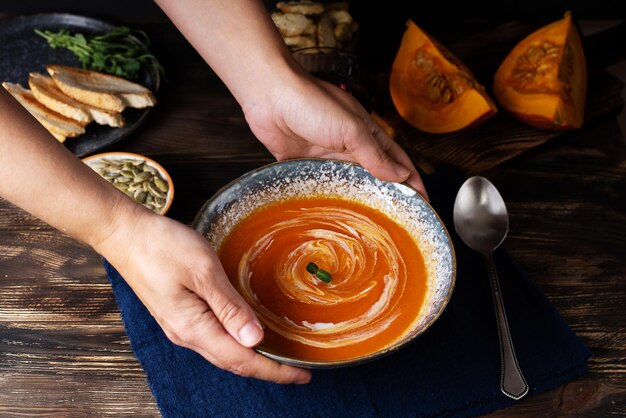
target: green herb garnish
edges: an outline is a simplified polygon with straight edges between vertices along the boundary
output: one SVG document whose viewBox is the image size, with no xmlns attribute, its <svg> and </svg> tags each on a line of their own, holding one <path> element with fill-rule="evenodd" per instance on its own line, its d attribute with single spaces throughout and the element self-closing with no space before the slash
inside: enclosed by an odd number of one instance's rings
<svg viewBox="0 0 626 418">
<path fill-rule="evenodd" d="M 156 58 L 148 49 L 150 42 L 144 31 L 134 30 L 124 26 L 114 28 L 109 32 L 105 34 L 87 37 L 80 33 L 71 34 L 67 29 L 63 29 L 58 32 L 35 30 L 36 33 L 46 39 L 51 48 L 65 48 L 74 53 L 85 69 L 107 73 L 129 79 L 136 79 L 141 69 L 146 67 L 164 76 L 163 68 Z"/>
<path fill-rule="evenodd" d="M 320 269 L 316 272 L 316 277 L 325 283 L 329 283 L 332 279 L 332 276 L 327 271 Z"/>
<path fill-rule="evenodd" d="M 332 279 L 332 278 L 331 274 L 324 270 L 319 268 L 315 263 L 311 262 L 309 262 L 306 267 L 306 270 L 310 273 L 316 276 L 317 278 L 325 283 L 329 283 Z"/>
<path fill-rule="evenodd" d="M 316 274 L 319 269 L 319 268 L 315 263 L 311 262 L 307 264 L 306 269 L 308 272 L 312 274 Z"/>
</svg>

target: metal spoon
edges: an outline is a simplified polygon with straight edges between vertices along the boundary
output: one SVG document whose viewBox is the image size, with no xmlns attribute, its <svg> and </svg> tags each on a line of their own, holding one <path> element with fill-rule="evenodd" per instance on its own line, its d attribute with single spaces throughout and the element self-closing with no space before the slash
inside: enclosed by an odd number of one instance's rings
<svg viewBox="0 0 626 418">
<path fill-rule="evenodd" d="M 477 176 L 468 179 L 461 187 L 456 197 L 453 213 L 455 228 L 459 236 L 469 247 L 483 255 L 488 267 L 499 334 L 501 358 L 501 391 L 506 395 L 516 400 L 520 399 L 528 393 L 529 387 L 520 369 L 514 350 L 493 257 L 493 252 L 504 240 L 508 232 L 509 220 L 506 206 L 500 194 L 493 184 L 483 177 Z"/>
</svg>

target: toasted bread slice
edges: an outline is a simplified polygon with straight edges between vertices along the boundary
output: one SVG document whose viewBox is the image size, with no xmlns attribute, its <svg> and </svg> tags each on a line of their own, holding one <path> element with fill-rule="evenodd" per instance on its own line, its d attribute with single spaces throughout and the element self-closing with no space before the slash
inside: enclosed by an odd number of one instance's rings
<svg viewBox="0 0 626 418">
<path fill-rule="evenodd" d="M 125 120 L 120 112 L 114 112 L 103 109 L 98 108 L 84 103 L 88 112 L 95 122 L 101 125 L 108 125 L 112 127 L 125 127 Z"/>
<path fill-rule="evenodd" d="M 283 37 L 303 36 L 315 34 L 316 27 L 313 21 L 301 14 L 287 13 L 273 12 L 271 17 Z"/>
<path fill-rule="evenodd" d="M 91 115 L 85 110 L 84 105 L 61 92 L 51 78 L 38 73 L 30 73 L 28 83 L 33 94 L 36 99 L 45 106 L 54 111 L 62 115 L 82 123 L 89 123 L 92 119 Z"/>
<path fill-rule="evenodd" d="M 60 90 L 78 101 L 109 111 L 120 112 L 126 107 L 141 108 L 155 106 L 156 100 L 150 90 L 140 85 L 112 75 L 70 67 L 58 65 L 46 65 L 47 70 Z"/>
<path fill-rule="evenodd" d="M 329 47 L 333 48 L 337 46 L 334 33 L 332 20 L 329 14 L 323 14 L 318 23 L 317 30 L 317 34 L 318 46 L 323 47 Z"/>
<path fill-rule="evenodd" d="M 304 15 L 319 15 L 323 13 L 325 9 L 323 4 L 316 2 L 305 0 L 301 1 L 278 2 L 276 6 L 278 9 L 286 13 L 296 13 Z"/>
<path fill-rule="evenodd" d="M 286 45 L 293 49 L 308 48 L 316 46 L 316 39 L 312 36 L 292 36 L 290 37 L 284 37 L 283 39 Z"/>
<path fill-rule="evenodd" d="M 1 84 L 26 109 L 52 134 L 62 143 L 66 137 L 77 137 L 85 132 L 84 126 L 78 122 L 55 112 L 46 107 L 38 101 L 36 99 L 31 91 L 22 87 L 21 85 L 5 82 Z"/>
<path fill-rule="evenodd" d="M 104 110 L 85 103 L 80 102 L 63 93 L 50 77 L 37 73 L 30 73 L 29 78 L 29 86 L 36 99 L 47 107 L 65 116 L 83 123 L 87 123 L 93 120 L 102 125 L 108 125 L 114 127 L 123 127 L 125 123 L 121 113 Z"/>
</svg>

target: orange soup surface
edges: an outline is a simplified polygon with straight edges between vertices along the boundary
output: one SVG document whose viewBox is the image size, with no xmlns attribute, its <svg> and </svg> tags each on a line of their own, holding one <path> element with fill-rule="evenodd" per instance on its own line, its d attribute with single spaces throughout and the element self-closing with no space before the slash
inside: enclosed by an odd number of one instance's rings
<svg viewBox="0 0 626 418">
<path fill-rule="evenodd" d="M 219 256 L 232 283 L 256 312 L 265 329 L 265 336 L 261 348 L 277 354 L 312 361 L 347 360 L 375 352 L 394 343 L 407 332 L 415 320 L 423 302 L 426 286 L 426 274 L 422 255 L 415 243 L 404 229 L 381 212 L 354 202 L 337 198 L 313 197 L 286 200 L 260 208 L 238 223 L 224 241 L 219 250 Z M 332 280 L 327 284 L 306 270 L 306 266 L 311 262 L 331 274 Z"/>
</svg>

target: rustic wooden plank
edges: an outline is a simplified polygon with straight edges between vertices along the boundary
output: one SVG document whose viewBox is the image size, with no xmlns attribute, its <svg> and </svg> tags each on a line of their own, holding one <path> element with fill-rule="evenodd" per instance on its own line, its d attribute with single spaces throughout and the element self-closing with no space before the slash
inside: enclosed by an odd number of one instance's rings
<svg viewBox="0 0 626 418">
<path fill-rule="evenodd" d="M 19 230 L 26 230 L 49 231 L 53 229 L 51 227 L 35 217 L 13 205 L 11 203 L 0 197 L 0 231 Z"/>
<path fill-rule="evenodd" d="M 143 372 L 131 350 L 109 285 L 97 257 L 100 274 L 96 277 L 71 278 L 40 275 L 33 277 L 6 275 L 0 277 L 0 381 L 0 402 L 0 416 L 61 416 L 120 415 L 159 416 Z M 42 247 L 50 244 L 45 240 L 41 240 Z"/>
<path fill-rule="evenodd" d="M 0 245 L 0 272 L 2 276 L 18 279 L 33 277 L 53 277 L 61 275 L 65 277 L 93 277 L 102 276 L 102 267 L 99 261 L 99 257 L 90 247 L 56 231 L 2 231 Z"/>
<path fill-rule="evenodd" d="M 103 283 L 92 283 L 79 279 L 74 280 L 37 278 L 38 279 L 19 279 L 9 280 L 5 278 L 1 280 L 2 286 L 0 293 L 3 302 L 0 308 L 0 327 L 5 321 L 8 330 L 18 324 L 22 326 L 26 325 L 31 329 L 41 328 L 48 329 L 59 327 L 63 329 L 80 325 L 86 329 L 90 327 L 119 325 L 119 318 L 115 303 L 111 295 L 111 289 L 106 280 L 102 276 L 98 281 Z M 88 319 L 96 322 L 87 323 Z"/>
<path fill-rule="evenodd" d="M 0 386 L 9 389 L 0 391 L 0 416 L 43 416 L 74 417 L 97 416 L 160 416 L 144 377 L 131 379 L 127 376 L 117 377 L 109 376 L 105 379 L 97 377 L 86 377 L 62 374 L 44 375 L 19 372 L 0 375 Z"/>
<path fill-rule="evenodd" d="M 624 416 L 626 412 L 626 386 L 595 382 L 588 379 L 580 379 L 568 383 L 558 388 L 543 394 L 535 395 L 532 403 L 521 402 L 513 406 L 489 415 L 491 417 L 543 417 L 568 416 L 591 417 L 606 416 Z M 605 415 L 599 411 L 606 411 Z"/>
</svg>

